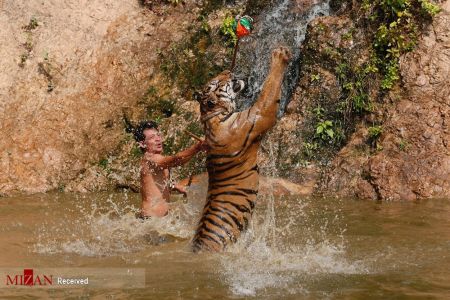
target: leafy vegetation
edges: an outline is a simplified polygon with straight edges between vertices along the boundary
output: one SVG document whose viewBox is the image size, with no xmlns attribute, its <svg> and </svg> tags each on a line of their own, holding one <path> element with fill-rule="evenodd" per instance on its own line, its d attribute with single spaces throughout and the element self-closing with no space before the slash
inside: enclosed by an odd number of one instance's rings
<svg viewBox="0 0 450 300">
<path fill-rule="evenodd" d="M 221 61 L 214 56 L 218 55 L 209 49 L 214 44 L 214 40 L 204 16 L 200 16 L 197 23 L 193 29 L 194 31 L 193 35 L 179 44 L 172 47 L 167 51 L 160 54 L 162 60 L 161 65 L 161 69 L 165 75 L 180 87 L 183 93 L 189 92 L 199 89 L 215 74 L 219 73 L 223 68 Z"/>
<path fill-rule="evenodd" d="M 27 31 L 31 31 L 37 28 L 39 24 L 38 25 L 38 21 L 37 18 L 33 16 L 30 20 L 28 24 L 25 26 L 23 26 L 23 30 L 24 29 Z"/>
<path fill-rule="evenodd" d="M 372 27 L 376 28 L 373 43 L 373 51 L 376 56 L 377 67 L 384 77 L 380 88 L 387 90 L 391 89 L 396 82 L 400 79 L 399 70 L 399 59 L 401 55 L 414 49 L 418 39 L 419 29 L 441 10 L 439 7 L 428 0 L 376 0 L 374 1 L 364 0 L 362 6 L 366 13 L 366 16 L 370 22 Z"/>
<path fill-rule="evenodd" d="M 345 0 L 339 2 L 342 7 L 352 8 L 350 21 L 344 25 L 333 27 L 319 20 L 310 30 L 305 46 L 307 50 L 303 59 L 303 72 L 309 80 L 304 88 L 311 92 L 312 110 L 302 134 L 304 140 L 302 154 L 304 158 L 322 161 L 333 156 L 341 147 L 355 129 L 355 124 L 370 115 L 372 120 L 377 124 L 368 128 L 368 142 L 371 147 L 366 150 L 382 151 L 379 139 L 383 131 L 381 117 L 374 113 L 383 104 L 382 100 L 389 91 L 396 88 L 400 79 L 400 71 L 399 60 L 402 55 L 414 49 L 417 43 L 419 35 L 425 27 L 441 9 L 429 0 L 367 0 L 357 1 Z M 330 76 L 321 76 L 327 73 L 333 74 L 339 83 L 339 91 L 327 91 L 322 88 Z M 325 45 L 319 41 L 339 33 L 340 39 L 331 40 Z M 405 142 L 398 147 L 404 149 L 409 148 Z M 336 92 L 340 94 L 336 100 Z"/>
<path fill-rule="evenodd" d="M 225 37 L 226 45 L 232 47 L 236 46 L 237 40 L 237 36 L 233 28 L 234 20 L 234 18 L 230 16 L 226 16 L 223 21 L 221 25 L 220 30 L 221 34 Z"/>
<path fill-rule="evenodd" d="M 378 139 L 383 131 L 382 127 L 380 126 L 373 126 L 368 128 L 368 135 L 370 139 Z"/>
<path fill-rule="evenodd" d="M 344 115 L 344 119 L 348 119 L 353 113 L 357 114 L 372 111 L 373 105 L 369 98 L 369 91 L 370 87 L 369 82 L 373 79 L 372 74 L 378 71 L 373 60 L 372 60 L 361 65 L 354 66 L 349 63 L 345 62 L 340 63 L 335 69 L 335 72 L 342 88 L 342 93 L 340 107 L 338 108 L 338 112 Z"/>
<path fill-rule="evenodd" d="M 319 81 L 320 79 L 320 74 L 311 74 L 310 81 L 311 79 L 311 82 Z"/>
<path fill-rule="evenodd" d="M 105 170 L 109 170 L 109 166 L 110 162 L 108 158 L 102 158 L 98 163 L 99 166 Z"/>
<path fill-rule="evenodd" d="M 26 40 L 22 45 L 25 50 L 25 52 L 20 55 L 20 59 L 18 65 L 22 68 L 24 67 L 26 62 L 30 56 L 34 46 L 33 42 L 32 31 L 38 27 L 38 22 L 36 17 L 32 17 L 27 25 L 23 26 L 22 28 L 24 29 L 26 36 Z"/>
<path fill-rule="evenodd" d="M 132 158 L 136 159 L 137 158 L 141 157 L 143 154 L 143 153 L 140 148 L 137 144 L 138 143 L 133 143 L 133 145 L 130 152 Z"/>
<path fill-rule="evenodd" d="M 383 149 L 381 145 L 378 142 L 383 130 L 382 126 L 376 125 L 377 126 L 372 126 L 368 128 L 368 142 L 372 148 L 372 149 L 376 149 L 376 151 L 380 151 Z"/>
<path fill-rule="evenodd" d="M 319 122 L 317 125 L 316 130 L 316 134 L 321 140 L 325 141 L 334 139 L 335 134 L 334 133 L 333 126 L 333 122 L 329 120 L 325 120 L 327 121 Z"/>
</svg>

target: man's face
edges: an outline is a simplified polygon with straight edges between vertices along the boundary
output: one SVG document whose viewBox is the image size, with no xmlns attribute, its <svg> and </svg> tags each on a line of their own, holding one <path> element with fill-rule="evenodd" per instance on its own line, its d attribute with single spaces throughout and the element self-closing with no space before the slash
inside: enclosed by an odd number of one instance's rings
<svg viewBox="0 0 450 300">
<path fill-rule="evenodd" d="M 159 131 L 155 129 L 145 129 L 143 132 L 145 139 L 142 143 L 141 141 L 141 147 L 144 147 L 146 150 L 146 152 L 156 153 L 158 154 L 162 152 L 163 150 L 163 146 L 162 141 L 163 143 L 162 137 Z"/>
</svg>

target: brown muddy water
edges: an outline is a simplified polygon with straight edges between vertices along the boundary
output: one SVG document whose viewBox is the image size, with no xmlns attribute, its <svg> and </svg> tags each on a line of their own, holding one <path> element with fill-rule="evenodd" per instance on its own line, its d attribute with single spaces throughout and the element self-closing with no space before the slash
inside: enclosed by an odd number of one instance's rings
<svg viewBox="0 0 450 300">
<path fill-rule="evenodd" d="M 177 197 L 172 204 L 172 211 L 167 217 L 157 220 L 139 221 L 135 217 L 139 203 L 139 195 L 123 193 L 66 194 L 60 193 L 4 198 L 0 198 L 0 268 L 61 268 L 82 270 L 93 269 L 108 272 L 114 268 L 140 268 L 145 271 L 145 286 L 141 288 L 99 288 L 87 286 L 74 288 L 56 289 L 38 287 L 14 288 L 10 286 L 0 288 L 0 298 L 21 298 L 122 299 L 398 299 L 450 299 L 450 200 L 437 199 L 412 203 L 378 203 L 344 199 L 282 198 L 260 200 L 250 228 L 240 241 L 226 252 L 218 254 L 194 254 L 190 252 L 189 241 L 193 235 L 202 204 L 195 191 L 191 191 L 187 202 Z"/>
</svg>

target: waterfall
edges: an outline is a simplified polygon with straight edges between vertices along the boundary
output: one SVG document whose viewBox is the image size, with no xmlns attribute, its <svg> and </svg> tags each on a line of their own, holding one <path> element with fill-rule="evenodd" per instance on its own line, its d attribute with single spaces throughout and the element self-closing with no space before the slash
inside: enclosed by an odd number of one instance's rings
<svg viewBox="0 0 450 300">
<path fill-rule="evenodd" d="M 270 65 L 271 54 L 272 50 L 278 46 L 284 45 L 291 49 L 293 56 L 292 60 L 289 65 L 282 89 L 282 95 L 279 116 L 283 113 L 286 106 L 293 92 L 298 80 L 301 54 L 300 51 L 300 46 L 305 37 L 307 25 L 310 21 L 319 16 L 329 15 L 329 0 L 323 1 L 304 1 L 313 3 L 307 8 L 301 10 L 298 6 L 300 1 L 285 0 L 281 0 L 275 4 L 260 15 L 256 21 L 253 34 L 241 40 L 235 73 L 239 77 L 248 77 L 248 88 L 238 101 L 238 105 L 240 109 L 248 108 L 255 100 L 261 90 L 263 82 L 267 75 Z"/>
</svg>

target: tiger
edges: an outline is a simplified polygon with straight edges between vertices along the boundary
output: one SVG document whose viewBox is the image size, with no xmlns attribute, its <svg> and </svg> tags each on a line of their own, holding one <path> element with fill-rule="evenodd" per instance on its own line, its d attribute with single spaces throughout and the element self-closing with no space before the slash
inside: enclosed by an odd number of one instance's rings
<svg viewBox="0 0 450 300">
<path fill-rule="evenodd" d="M 200 103 L 200 120 L 204 127 L 205 139 L 209 147 L 207 154 L 206 163 L 208 175 L 208 189 L 206 202 L 192 242 L 192 247 L 194 252 L 204 251 L 221 252 L 231 243 L 236 242 L 241 232 L 247 228 L 255 206 L 259 182 L 259 172 L 257 164 L 257 154 L 262 138 L 267 131 L 275 125 L 281 96 L 281 87 L 285 71 L 291 58 L 291 51 L 285 47 L 279 47 L 272 51 L 270 68 L 262 89 L 255 103 L 248 109 L 236 113 L 236 96 L 245 88 L 245 82 L 236 78 L 229 70 L 224 71 L 211 80 L 202 91 L 194 94 L 194 99 Z"/>
</svg>

